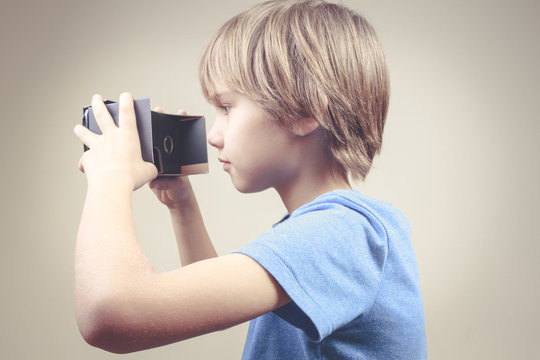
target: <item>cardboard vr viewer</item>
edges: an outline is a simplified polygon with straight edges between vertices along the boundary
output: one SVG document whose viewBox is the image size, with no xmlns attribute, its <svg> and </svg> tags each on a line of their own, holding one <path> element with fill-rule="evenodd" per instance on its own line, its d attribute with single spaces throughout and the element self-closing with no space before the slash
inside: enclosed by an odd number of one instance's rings
<svg viewBox="0 0 540 360">
<path fill-rule="evenodd" d="M 134 99 L 134 105 L 138 132 L 140 140 L 142 156 L 143 160 L 154 163 L 158 170 L 158 176 L 173 176 L 208 173 L 208 164 L 206 140 L 205 118 L 201 116 L 192 116 L 174 115 L 155 112 L 150 110 L 150 98 Z M 96 134 L 101 134 L 93 113 L 91 105 L 83 108 L 83 125 Z M 104 101 L 111 116 L 118 126 L 119 103 L 111 101 Z M 84 150 L 89 150 L 85 145 Z"/>
</svg>

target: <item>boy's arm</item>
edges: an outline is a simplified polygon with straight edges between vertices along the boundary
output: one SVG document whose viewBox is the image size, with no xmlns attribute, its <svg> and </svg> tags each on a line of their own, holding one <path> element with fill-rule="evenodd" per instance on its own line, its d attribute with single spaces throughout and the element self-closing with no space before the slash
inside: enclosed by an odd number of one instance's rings
<svg viewBox="0 0 540 360">
<path fill-rule="evenodd" d="M 232 326 L 266 313 L 286 303 L 290 299 L 271 276 L 256 262 L 245 255 L 234 254 L 197 262 L 168 273 L 158 274 L 152 270 L 139 245 L 132 220 L 130 189 L 122 179 L 100 184 L 95 182 L 89 188 L 77 241 L 76 254 L 76 300 L 78 324 L 85 340 L 93 345 L 112 352 L 123 353 L 141 350 L 163 345 Z"/>
<path fill-rule="evenodd" d="M 169 210 L 181 261 L 184 266 L 194 262 L 218 256 L 210 239 L 205 227 L 197 200 L 193 191 L 188 177 L 178 177 L 176 178 L 154 179 L 150 184 L 150 186 L 160 201 L 167 206 Z"/>
<path fill-rule="evenodd" d="M 236 254 L 200 261 L 171 272 L 160 274 L 154 273 L 139 244 L 134 226 L 131 201 L 132 191 L 156 176 L 157 172 L 153 165 L 142 161 L 131 96 L 124 93 L 120 98 L 120 125 L 116 128 L 100 97 L 95 97 L 92 106 L 103 135 L 95 135 L 79 125 L 75 130 L 80 139 L 90 148 L 81 158 L 80 167 L 87 175 L 88 189 L 77 239 L 75 259 L 75 276 L 77 319 L 82 334 L 89 343 L 113 352 L 130 352 L 162 345 L 235 325 L 270 311 L 288 302 L 289 298 L 272 276 L 256 262 L 247 256 Z"/>
<path fill-rule="evenodd" d="M 182 265 L 187 265 L 194 262 L 218 256 L 215 249 L 207 233 L 197 201 L 189 180 L 188 176 L 182 176 L 171 178 L 158 178 L 151 181 L 150 186 L 156 196 L 169 210 L 179 253 Z M 184 110 L 179 110 L 178 115 L 188 115 Z M 158 107 L 153 110 L 160 113 L 164 111 Z"/>
<path fill-rule="evenodd" d="M 130 189 L 122 179 L 100 184 L 95 182 L 89 188 L 77 241 L 76 254 L 76 295 L 77 317 L 80 329 L 86 341 L 93 345 L 112 352 L 125 353 L 163 345 L 232 326 L 243 322 L 270 311 L 286 303 L 289 299 L 273 278 L 257 263 L 247 256 L 236 254 L 200 261 L 164 274 L 155 273 L 146 259 L 139 245 L 132 220 Z"/>
</svg>

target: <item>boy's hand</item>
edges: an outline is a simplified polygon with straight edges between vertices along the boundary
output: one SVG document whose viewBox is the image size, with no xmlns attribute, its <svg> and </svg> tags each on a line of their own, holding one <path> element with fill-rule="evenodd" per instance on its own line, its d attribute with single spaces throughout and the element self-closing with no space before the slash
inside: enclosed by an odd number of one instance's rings
<svg viewBox="0 0 540 360">
<path fill-rule="evenodd" d="M 158 199 L 171 210 L 179 208 L 189 200 L 192 192 L 191 184 L 187 176 L 169 178 L 161 178 L 155 179 L 150 183 L 150 187 Z"/>
<path fill-rule="evenodd" d="M 180 177 L 166 178 L 157 178 L 151 181 L 150 186 L 157 198 L 170 209 L 176 209 L 180 207 L 189 200 L 193 191 L 189 180 L 187 176 L 178 176 Z M 187 113 L 183 110 L 179 110 L 177 115 L 187 115 Z M 163 112 L 162 108 L 156 108 L 152 111 L 159 112 Z"/>
<path fill-rule="evenodd" d="M 132 95 L 128 93 L 122 93 L 119 100 L 119 127 L 115 124 L 106 107 L 100 95 L 94 95 L 92 99 L 92 108 L 98 125 L 103 135 L 98 135 L 81 125 L 75 127 L 74 132 L 89 149 L 82 156 L 79 163 L 79 167 L 86 175 L 89 182 L 100 180 L 110 181 L 114 179 L 125 179 L 130 182 L 134 190 L 156 177 L 158 173 L 154 164 L 146 162 L 142 159 L 140 144 L 137 129 Z"/>
</svg>

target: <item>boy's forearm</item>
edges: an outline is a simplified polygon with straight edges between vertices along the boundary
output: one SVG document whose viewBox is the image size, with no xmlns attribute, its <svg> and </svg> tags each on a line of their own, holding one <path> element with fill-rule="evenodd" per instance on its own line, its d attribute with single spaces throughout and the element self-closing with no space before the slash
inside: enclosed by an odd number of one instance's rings
<svg viewBox="0 0 540 360">
<path fill-rule="evenodd" d="M 91 323 L 91 319 L 86 319 L 85 314 L 92 314 L 95 306 L 114 295 L 125 290 L 132 284 L 136 284 L 141 276 L 153 273 L 152 267 L 145 256 L 140 246 L 135 230 L 132 213 L 132 186 L 127 179 L 118 178 L 89 182 L 88 189 L 78 234 L 75 255 L 75 274 L 76 296 L 79 320 L 87 324 Z"/>
<path fill-rule="evenodd" d="M 206 230 L 196 198 L 192 191 L 182 206 L 170 209 L 172 223 L 176 238 L 181 261 L 183 265 L 187 265 L 191 263 L 218 256 Z"/>
<path fill-rule="evenodd" d="M 151 270 L 151 266 L 147 260 L 140 246 L 136 233 L 132 210 L 132 189 L 126 181 L 117 178 L 112 181 L 89 183 L 78 233 L 75 258 L 77 270 L 87 271 L 98 276 L 109 276 L 113 273 L 121 273 L 123 268 L 127 270 Z"/>
</svg>

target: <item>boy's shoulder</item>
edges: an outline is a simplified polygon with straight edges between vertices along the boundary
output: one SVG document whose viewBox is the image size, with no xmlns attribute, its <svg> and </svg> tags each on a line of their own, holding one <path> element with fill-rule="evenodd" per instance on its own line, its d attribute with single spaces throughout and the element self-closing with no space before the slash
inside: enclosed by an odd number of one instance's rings
<svg viewBox="0 0 540 360">
<path fill-rule="evenodd" d="M 347 333 L 351 340 L 346 346 L 356 355 L 361 349 L 374 350 L 370 347 L 358 346 L 359 334 L 370 332 L 374 337 L 373 346 L 380 347 L 380 354 L 389 354 L 399 350 L 403 345 L 403 340 L 394 336 L 396 329 L 422 329 L 421 304 L 416 266 L 410 241 L 408 223 L 401 211 L 388 203 L 370 198 L 354 190 L 339 190 L 322 195 L 313 201 L 299 208 L 268 231 L 238 251 L 255 259 L 275 278 L 291 298 L 293 302 L 273 313 L 294 327 L 287 326 L 287 332 L 281 328 L 268 331 L 284 338 L 309 338 L 328 350 L 341 348 L 339 337 Z M 398 304 L 400 317 L 398 322 L 387 322 L 386 312 L 394 313 L 396 293 L 401 301 L 405 297 L 411 301 L 405 305 Z M 299 329 L 300 337 L 290 336 L 295 328 Z M 393 273 L 398 269 L 402 269 L 397 276 Z"/>
<path fill-rule="evenodd" d="M 369 225 L 386 237 L 392 232 L 396 231 L 407 236 L 410 234 L 410 225 L 406 217 L 403 212 L 390 203 L 369 197 L 354 189 L 345 189 L 333 191 L 322 195 L 313 201 L 299 208 L 292 213 L 284 218 L 298 224 L 304 222 L 300 220 L 312 221 L 333 222 L 337 225 L 341 223 L 345 224 L 349 223 L 358 224 Z"/>
</svg>

